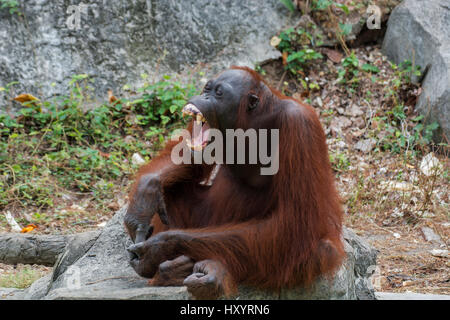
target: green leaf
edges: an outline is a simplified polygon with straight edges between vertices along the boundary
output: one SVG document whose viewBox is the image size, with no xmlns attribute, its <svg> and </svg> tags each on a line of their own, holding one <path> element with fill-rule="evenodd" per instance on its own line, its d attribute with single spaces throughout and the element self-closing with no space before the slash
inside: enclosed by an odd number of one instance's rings
<svg viewBox="0 0 450 320">
<path fill-rule="evenodd" d="M 176 105 L 171 105 L 169 109 L 172 114 L 176 112 L 178 110 L 178 106 Z"/>
<path fill-rule="evenodd" d="M 343 4 L 335 3 L 336 7 L 337 7 L 343 10 L 345 13 L 346 14 L 348 15 L 349 14 L 349 10 L 347 6 Z"/>
<path fill-rule="evenodd" d="M 282 2 L 283 4 L 290 12 L 294 13 L 295 11 L 295 7 L 292 1 L 293 0 L 280 0 L 281 4 Z"/>
<path fill-rule="evenodd" d="M 344 24 L 340 22 L 339 23 L 339 27 L 341 31 L 341 33 L 345 36 L 349 35 L 352 30 L 352 25 L 350 24 Z"/>
<path fill-rule="evenodd" d="M 370 64 L 364 64 L 362 67 L 363 71 L 367 72 L 376 73 L 380 72 L 379 68 Z"/>
<path fill-rule="evenodd" d="M 316 9 L 321 10 L 327 9 L 332 3 L 332 1 L 328 0 L 318 0 L 316 5 Z"/>
</svg>

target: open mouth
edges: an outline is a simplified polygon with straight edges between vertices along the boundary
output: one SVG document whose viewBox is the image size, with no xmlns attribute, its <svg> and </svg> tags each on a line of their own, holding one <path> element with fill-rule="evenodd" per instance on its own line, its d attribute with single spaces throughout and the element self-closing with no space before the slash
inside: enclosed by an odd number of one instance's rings
<svg viewBox="0 0 450 320">
<path fill-rule="evenodd" d="M 187 143 L 188 147 L 192 150 L 198 151 L 202 151 L 209 141 L 209 131 L 210 127 L 205 118 L 198 108 L 194 105 L 192 103 L 188 103 L 182 110 L 183 116 L 192 116 L 194 120 L 192 131 L 192 139 L 187 139 Z"/>
</svg>

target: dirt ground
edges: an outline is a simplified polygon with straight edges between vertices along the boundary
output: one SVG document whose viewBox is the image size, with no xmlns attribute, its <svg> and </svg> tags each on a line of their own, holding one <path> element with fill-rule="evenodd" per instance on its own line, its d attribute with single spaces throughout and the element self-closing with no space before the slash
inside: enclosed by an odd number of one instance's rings
<svg viewBox="0 0 450 320">
<path fill-rule="evenodd" d="M 338 85 L 336 81 L 339 65 L 328 59 L 325 63 L 317 64 L 310 70 L 308 76 L 320 85 L 320 90 L 306 92 L 289 74 L 284 73 L 280 60 L 265 66 L 266 78 L 272 86 L 277 87 L 287 94 L 308 101 L 316 110 L 326 131 L 330 154 L 339 160 L 334 162 L 337 185 L 343 201 L 345 212 L 345 225 L 351 228 L 379 251 L 377 263 L 379 268 L 375 272 L 373 279 L 374 288 L 378 291 L 395 292 L 410 292 L 441 294 L 450 294 L 450 263 L 448 250 L 450 233 L 449 180 L 442 173 L 449 168 L 448 150 L 441 150 L 441 153 L 434 153 L 442 167 L 441 173 L 434 176 L 425 176 L 420 169 L 423 158 L 430 150 L 424 150 L 415 156 L 403 153 L 396 154 L 382 150 L 379 142 L 384 133 L 376 125 L 377 117 L 390 113 L 391 103 L 385 92 L 395 75 L 379 45 L 371 45 L 355 49 L 356 55 L 362 63 L 372 63 L 380 69 L 375 82 L 370 75 L 361 75 L 359 87 L 352 92 L 348 87 Z M 400 88 L 404 91 L 403 98 L 411 118 L 416 115 L 413 109 L 420 87 Z M 373 139 L 378 143 L 364 151 L 358 146 L 358 142 Z M 369 91 L 371 100 L 366 99 Z"/>
</svg>

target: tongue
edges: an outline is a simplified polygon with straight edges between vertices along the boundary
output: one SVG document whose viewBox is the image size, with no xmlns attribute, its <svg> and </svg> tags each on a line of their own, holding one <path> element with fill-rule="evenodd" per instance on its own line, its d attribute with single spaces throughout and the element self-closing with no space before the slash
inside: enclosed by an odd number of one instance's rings
<svg viewBox="0 0 450 320">
<path fill-rule="evenodd" d="M 210 127 L 206 122 L 200 129 L 200 125 L 198 125 L 194 124 L 193 133 L 194 136 L 192 142 L 194 146 L 203 146 L 208 140 Z"/>
</svg>

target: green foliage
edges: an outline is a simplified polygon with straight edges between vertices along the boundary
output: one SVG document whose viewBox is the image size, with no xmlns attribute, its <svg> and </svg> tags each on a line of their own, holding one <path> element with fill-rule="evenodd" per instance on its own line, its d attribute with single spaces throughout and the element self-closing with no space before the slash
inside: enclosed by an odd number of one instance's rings
<svg viewBox="0 0 450 320">
<path fill-rule="evenodd" d="M 333 152 L 329 154 L 330 160 L 330 161 L 334 170 L 338 172 L 342 172 L 347 170 L 350 166 L 350 162 L 346 155 L 342 153 L 337 152 Z"/>
<path fill-rule="evenodd" d="M 391 67 L 395 72 L 396 78 L 396 82 L 393 84 L 397 86 L 398 88 L 401 83 L 411 83 L 411 79 L 413 75 L 420 77 L 421 75 L 421 67 L 419 66 L 413 66 L 412 62 L 408 60 L 405 60 L 397 66 L 398 65 L 392 64 L 391 63 Z"/>
<path fill-rule="evenodd" d="M 283 4 L 290 12 L 294 13 L 295 11 L 295 7 L 292 1 L 293 0 L 280 0 L 281 4 L 282 2 Z"/>
<path fill-rule="evenodd" d="M 311 2 L 314 9 L 319 10 L 324 10 L 328 8 L 328 7 L 334 3 L 334 1 L 328 0 L 315 0 Z"/>
<path fill-rule="evenodd" d="M 189 97 L 197 93 L 193 82 L 185 86 L 167 76 L 162 81 L 152 84 L 147 84 L 138 90 L 138 99 L 120 99 L 113 103 L 105 103 L 95 109 L 87 110 L 83 107 L 89 104 L 92 92 L 91 81 L 86 75 L 75 75 L 70 83 L 70 94 L 39 103 L 33 102 L 24 103 L 17 117 L 0 114 L 0 208 L 12 203 L 42 207 L 53 206 L 53 196 L 63 189 L 106 195 L 113 182 L 131 173 L 136 169 L 130 162 L 132 154 L 137 152 L 147 158 L 160 148 L 166 134 L 174 128 L 182 124 L 179 113 Z"/>
<path fill-rule="evenodd" d="M 349 15 L 349 9 L 345 4 L 341 4 L 334 1 L 328 0 L 313 0 L 311 5 L 313 10 L 326 10 L 332 5 L 343 10 L 345 14 Z"/>
<path fill-rule="evenodd" d="M 365 72 L 376 73 L 380 72 L 379 68 L 373 65 L 369 64 L 364 64 L 360 68 L 359 60 L 353 51 L 350 55 L 343 59 L 341 63 L 342 67 L 338 70 L 338 83 L 345 84 L 350 84 L 353 88 L 357 87 L 360 80 L 359 75 L 361 70 Z"/>
<path fill-rule="evenodd" d="M 394 153 L 398 153 L 411 151 L 411 155 L 416 155 L 417 151 L 427 148 L 432 142 L 433 133 L 439 128 L 438 122 L 427 123 L 424 115 L 415 116 L 407 114 L 408 107 L 405 107 L 400 96 L 404 90 L 411 88 L 411 75 L 420 76 L 420 68 L 413 68 L 411 61 L 404 61 L 398 66 L 392 64 L 391 66 L 395 73 L 394 77 L 386 88 L 387 96 L 392 98 L 393 108 L 382 117 L 375 117 L 374 121 L 379 124 L 379 130 L 384 133 L 378 144 L 384 149 L 389 150 Z"/>
<path fill-rule="evenodd" d="M 387 134 L 380 140 L 380 144 L 384 150 L 389 150 L 394 153 L 399 153 L 408 151 L 412 151 L 412 155 L 416 155 L 417 151 L 426 148 L 432 141 L 433 133 L 439 128 L 439 124 L 436 121 L 429 124 L 424 124 L 424 119 L 423 114 L 407 121 L 407 116 L 404 112 L 406 108 L 402 105 L 397 105 L 392 110 L 387 112 L 387 116 L 381 117 L 375 120 L 381 123 L 381 127 Z"/>
<path fill-rule="evenodd" d="M 0 0 L 0 9 L 8 9 L 10 14 L 16 14 L 20 15 L 19 6 L 19 2 L 16 0 Z"/>
<path fill-rule="evenodd" d="M 287 57 L 288 68 L 291 72 L 295 74 L 298 70 L 302 70 L 307 63 L 308 62 L 312 60 L 321 59 L 323 56 L 319 53 L 310 48 L 307 48 L 300 50 L 291 54 Z"/>
<path fill-rule="evenodd" d="M 292 74 L 297 75 L 306 68 L 310 62 L 324 58 L 321 54 L 315 51 L 313 48 L 320 39 L 317 39 L 307 31 L 301 28 L 298 29 L 290 28 L 280 33 L 279 39 L 281 40 L 277 47 L 286 57 L 286 69 L 290 71 Z"/>
<path fill-rule="evenodd" d="M 378 73 L 380 72 L 379 68 L 370 64 L 367 64 L 367 63 L 363 65 L 362 68 L 363 71 L 373 73 Z"/>
<path fill-rule="evenodd" d="M 255 71 L 263 76 L 266 75 L 266 71 L 260 66 L 262 65 L 255 65 Z"/>
<path fill-rule="evenodd" d="M 359 79 L 358 77 L 359 73 L 359 61 L 354 52 L 351 53 L 351 54 L 342 60 L 342 66 L 338 72 L 338 82 L 342 84 L 351 84 L 354 86 L 358 85 Z"/>
<path fill-rule="evenodd" d="M 37 270 L 30 266 L 27 265 L 19 267 L 20 268 L 15 267 L 15 272 L 3 272 L 0 276 L 0 287 L 14 288 L 18 288 L 23 289 L 28 287 L 34 282 L 38 279 L 45 275 L 45 272 L 41 270 Z"/>
<path fill-rule="evenodd" d="M 341 35 L 346 36 L 350 34 L 352 30 L 352 25 L 350 24 L 346 24 L 339 22 L 339 31 Z"/>
</svg>

